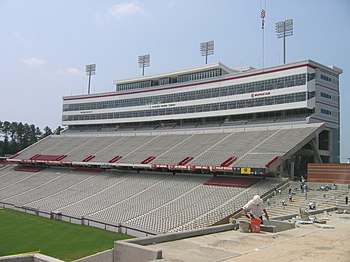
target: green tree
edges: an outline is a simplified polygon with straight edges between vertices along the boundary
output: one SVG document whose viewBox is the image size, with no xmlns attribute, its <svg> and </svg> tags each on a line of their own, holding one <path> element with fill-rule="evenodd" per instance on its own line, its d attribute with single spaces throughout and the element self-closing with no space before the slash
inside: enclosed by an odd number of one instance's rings
<svg viewBox="0 0 350 262">
<path fill-rule="evenodd" d="M 38 138 L 36 134 L 36 129 L 35 125 L 32 124 L 28 127 L 30 128 L 29 135 L 29 143 L 30 145 L 33 144 L 38 141 Z M 40 135 L 39 136 L 40 138 Z"/>
<path fill-rule="evenodd" d="M 60 135 L 62 130 L 64 129 L 60 126 L 58 126 L 54 132 L 55 135 Z"/>
<path fill-rule="evenodd" d="M 42 134 L 42 138 L 44 138 L 52 134 L 53 134 L 51 128 L 50 129 L 47 125 L 44 129 L 44 133 Z"/>
<path fill-rule="evenodd" d="M 42 132 L 39 127 L 36 127 L 35 132 L 36 139 L 39 140 L 41 138 L 42 134 Z"/>
<path fill-rule="evenodd" d="M 30 125 L 26 123 L 24 125 L 22 122 L 16 123 L 18 122 L 0 121 L 0 156 L 2 156 L 16 153 L 33 144 L 37 142 L 38 140 L 43 138 L 52 134 L 52 130 L 47 126 L 44 128 L 44 132 L 41 131 L 40 128 L 32 124 Z M 61 132 L 62 128 L 58 127 L 55 132 Z"/>
</svg>

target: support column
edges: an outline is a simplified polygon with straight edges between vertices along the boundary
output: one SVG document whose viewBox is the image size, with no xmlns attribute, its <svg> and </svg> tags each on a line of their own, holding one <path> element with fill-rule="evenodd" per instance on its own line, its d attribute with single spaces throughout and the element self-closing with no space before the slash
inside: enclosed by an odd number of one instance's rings
<svg viewBox="0 0 350 262">
<path fill-rule="evenodd" d="M 294 180 L 295 164 L 294 160 L 291 160 L 290 163 L 290 178 L 293 182 Z"/>
<path fill-rule="evenodd" d="M 310 141 L 310 144 L 313 151 L 315 162 L 316 163 L 322 163 L 322 160 L 319 153 L 317 149 L 317 146 L 314 139 Z"/>
</svg>

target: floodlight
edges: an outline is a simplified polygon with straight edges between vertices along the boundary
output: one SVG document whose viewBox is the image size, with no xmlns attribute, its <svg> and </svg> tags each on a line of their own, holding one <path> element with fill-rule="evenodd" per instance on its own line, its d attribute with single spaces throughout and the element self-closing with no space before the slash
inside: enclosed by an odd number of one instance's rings
<svg viewBox="0 0 350 262">
<path fill-rule="evenodd" d="M 140 68 L 142 68 L 142 76 L 144 76 L 144 69 L 145 67 L 149 67 L 150 65 L 150 54 L 146 54 L 148 55 L 142 55 L 138 57 L 138 63 Z"/>
<path fill-rule="evenodd" d="M 285 65 L 286 61 L 286 54 L 285 39 L 286 37 L 294 35 L 293 34 L 293 19 L 287 19 L 289 20 L 282 21 L 275 24 L 275 29 L 277 37 L 278 38 L 283 38 L 284 62 Z"/>
<path fill-rule="evenodd" d="M 95 75 L 96 69 L 96 64 L 89 64 L 91 65 L 86 65 L 86 73 L 88 77 L 89 75 L 88 88 L 88 94 L 90 94 L 90 89 L 91 75 Z"/>
<path fill-rule="evenodd" d="M 207 59 L 208 55 L 210 55 L 214 54 L 214 41 L 207 41 L 209 42 L 204 42 L 200 43 L 200 49 L 201 55 L 206 57 L 206 65 L 207 63 Z"/>
</svg>

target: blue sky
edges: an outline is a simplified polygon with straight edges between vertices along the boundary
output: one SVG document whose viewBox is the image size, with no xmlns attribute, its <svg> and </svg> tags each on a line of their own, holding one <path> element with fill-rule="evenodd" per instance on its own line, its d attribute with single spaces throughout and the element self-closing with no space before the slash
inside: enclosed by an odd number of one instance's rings
<svg viewBox="0 0 350 262">
<path fill-rule="evenodd" d="M 151 54 L 151 66 L 145 69 L 145 74 L 154 74 L 201 65 L 206 60 L 200 55 L 199 47 L 200 42 L 215 40 L 215 53 L 208 58 L 209 63 L 219 61 L 231 67 L 237 67 L 250 65 L 258 68 L 262 67 L 262 37 L 260 7 L 265 5 L 265 0 L 145 0 L 133 1 L 103 0 L 99 1 L 81 0 L 0 0 L 1 80 L 0 120 L 19 121 L 34 124 L 42 128 L 47 125 L 54 129 L 61 123 L 62 96 L 87 93 L 87 78 L 84 72 L 86 64 L 96 63 L 96 75 L 92 77 L 91 89 L 92 93 L 114 91 L 113 80 L 122 79 L 142 75 L 137 63 L 138 55 Z M 283 62 L 282 40 L 276 38 L 274 27 L 275 23 L 290 18 L 294 18 L 294 36 L 287 38 L 287 62 L 311 59 L 326 65 L 335 65 L 345 70 L 340 79 L 341 105 L 341 159 L 344 163 L 350 155 L 350 123 L 349 118 L 350 90 L 347 83 L 350 83 L 350 58 L 348 49 L 350 45 L 349 29 L 350 21 L 350 0 L 266 0 L 264 67 L 277 65 Z"/>
</svg>

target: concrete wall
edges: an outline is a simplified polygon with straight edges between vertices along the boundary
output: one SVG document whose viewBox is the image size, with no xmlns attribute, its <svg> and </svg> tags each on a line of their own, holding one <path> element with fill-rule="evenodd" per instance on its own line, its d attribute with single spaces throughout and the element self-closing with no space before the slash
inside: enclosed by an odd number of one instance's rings
<svg viewBox="0 0 350 262">
<path fill-rule="evenodd" d="M 114 251 L 115 250 L 111 249 L 93 255 L 76 260 L 74 261 L 77 262 L 113 262 L 114 260 Z"/>
<path fill-rule="evenodd" d="M 187 231 L 183 232 L 171 233 L 160 235 L 140 238 L 118 241 L 115 242 L 114 251 L 114 262 L 144 262 L 158 259 L 162 258 L 162 250 L 156 250 L 148 248 L 147 249 L 147 245 L 151 245 L 155 243 L 160 243 L 172 241 L 192 237 L 221 232 L 231 230 L 238 229 L 238 224 L 226 224 L 202 229 Z"/>
<path fill-rule="evenodd" d="M 64 261 L 54 258 L 45 255 L 39 254 L 30 254 L 26 255 L 20 255 L 10 256 L 0 257 L 0 261 L 22 262 L 64 262 Z"/>
<path fill-rule="evenodd" d="M 139 245 L 122 241 L 118 241 L 115 243 L 114 254 L 114 262 L 143 262 L 150 261 L 163 258 L 162 257 L 162 251 L 160 250 L 155 251 L 146 247 Z"/>
<path fill-rule="evenodd" d="M 187 231 L 173 233 L 169 233 L 161 235 L 146 237 L 126 240 L 126 242 L 131 243 L 142 245 L 150 245 L 156 243 L 160 243 L 178 240 L 181 239 L 198 236 L 210 234 L 226 231 L 237 229 L 238 229 L 238 224 L 225 224 L 227 225 L 222 225 L 205 228 Z"/>
<path fill-rule="evenodd" d="M 6 261 L 23 262 L 33 262 L 34 260 L 33 255 L 24 255 L 22 256 L 10 256 L 0 257 L 0 261 Z"/>
<path fill-rule="evenodd" d="M 274 231 L 272 232 L 278 232 L 287 230 L 295 228 L 295 223 L 284 221 L 268 220 L 264 220 L 264 225 L 267 226 L 272 226 L 274 227 Z"/>
<path fill-rule="evenodd" d="M 40 254 L 36 254 L 35 253 L 33 262 L 62 262 L 64 261 L 54 258 L 44 255 Z"/>
</svg>

